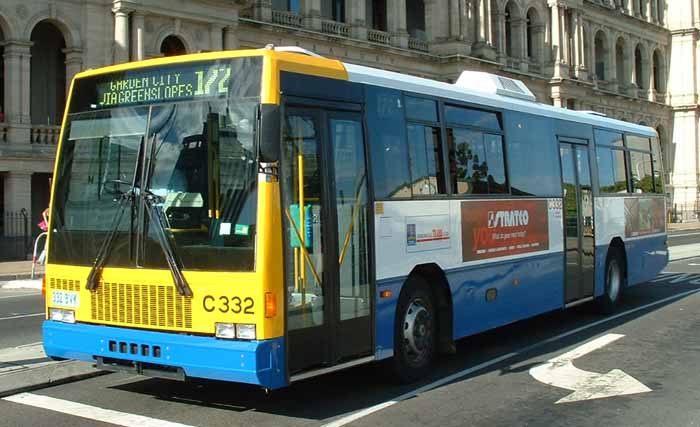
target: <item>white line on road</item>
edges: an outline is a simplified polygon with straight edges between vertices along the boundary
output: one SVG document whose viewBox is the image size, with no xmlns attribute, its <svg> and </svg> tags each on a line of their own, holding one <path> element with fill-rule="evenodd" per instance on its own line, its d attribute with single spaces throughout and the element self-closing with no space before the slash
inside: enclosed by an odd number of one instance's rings
<svg viewBox="0 0 700 427">
<path fill-rule="evenodd" d="M 341 427 L 361 418 L 365 417 L 389 407 L 402 401 L 415 397 L 420 394 L 450 383 L 473 373 L 492 366 L 514 357 L 536 349 L 561 339 L 581 332 L 616 319 L 663 304 L 667 302 L 700 292 L 699 290 L 695 289 L 684 292 L 632 309 L 617 314 L 583 326 L 525 347 L 518 350 L 487 361 L 475 366 L 455 373 L 439 380 L 398 396 L 394 398 L 370 407 L 363 409 L 340 418 L 323 425 L 322 427 Z"/>
<path fill-rule="evenodd" d="M 15 298 L 25 297 L 32 296 L 37 296 L 41 295 L 41 294 L 37 292 L 35 293 L 29 293 L 20 295 L 16 295 L 0 297 L 0 300 Z"/>
<path fill-rule="evenodd" d="M 53 411 L 66 414 L 122 426 L 132 427 L 191 427 L 186 425 L 148 417 L 111 410 L 41 395 L 26 393 L 21 393 L 7 397 L 6 396 L 3 400 Z"/>
<path fill-rule="evenodd" d="M 29 314 L 12 316 L 6 317 L 0 317 L 0 321 L 4 320 L 8 320 L 22 318 L 30 317 L 45 316 L 45 313 L 41 313 Z"/>
</svg>

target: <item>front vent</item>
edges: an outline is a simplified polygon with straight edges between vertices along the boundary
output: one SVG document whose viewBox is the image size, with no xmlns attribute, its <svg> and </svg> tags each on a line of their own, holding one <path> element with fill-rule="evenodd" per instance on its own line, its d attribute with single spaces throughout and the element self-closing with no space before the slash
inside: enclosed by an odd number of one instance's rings
<svg viewBox="0 0 700 427">
<path fill-rule="evenodd" d="M 69 291 L 73 291 L 80 292 L 80 281 L 77 280 L 57 278 L 49 278 L 49 289 L 56 290 Z"/>
<path fill-rule="evenodd" d="M 127 326 L 159 328 L 165 328 L 192 329 L 192 309 L 191 298 L 184 297 L 177 293 L 172 285 L 160 285 L 100 282 L 96 291 L 91 292 L 91 311 L 92 321 L 103 323 L 119 324 Z"/>
</svg>

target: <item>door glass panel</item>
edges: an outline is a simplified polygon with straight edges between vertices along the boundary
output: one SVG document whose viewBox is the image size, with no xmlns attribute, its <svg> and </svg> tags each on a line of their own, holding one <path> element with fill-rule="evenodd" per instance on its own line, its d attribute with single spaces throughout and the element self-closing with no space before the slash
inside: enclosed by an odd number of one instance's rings
<svg viewBox="0 0 700 427">
<path fill-rule="evenodd" d="M 288 287 L 288 329 L 292 330 L 322 325 L 324 321 L 323 284 L 323 253 L 322 240 L 323 226 L 322 222 L 321 171 L 321 160 L 320 137 L 318 124 L 314 116 L 301 114 L 286 116 L 283 145 L 283 159 L 281 183 L 283 191 L 284 231 L 286 235 L 285 259 L 287 263 L 286 274 L 286 283 Z"/>
<path fill-rule="evenodd" d="M 335 174 L 335 192 L 338 232 L 339 306 L 339 317 L 341 321 L 366 316 L 370 314 L 370 301 L 367 256 L 367 181 L 363 143 L 362 124 L 356 120 L 331 118 L 330 123 L 330 134 Z"/>
<path fill-rule="evenodd" d="M 571 147 L 562 145 L 561 150 L 562 177 L 564 196 L 565 218 L 565 235 L 567 239 L 567 248 L 576 248 L 578 245 L 578 221 L 577 208 L 576 185 L 575 173 L 573 161 L 572 151 Z"/>
</svg>

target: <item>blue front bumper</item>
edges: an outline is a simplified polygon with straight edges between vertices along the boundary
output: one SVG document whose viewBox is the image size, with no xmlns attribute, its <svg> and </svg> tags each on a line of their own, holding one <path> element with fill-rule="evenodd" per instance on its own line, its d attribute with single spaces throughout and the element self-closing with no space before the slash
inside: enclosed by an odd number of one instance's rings
<svg viewBox="0 0 700 427">
<path fill-rule="evenodd" d="M 187 376 L 253 384 L 273 389 L 287 385 L 284 358 L 284 338 L 256 341 L 236 341 L 189 335 L 138 330 L 98 325 L 78 324 L 68 324 L 46 320 L 43 324 L 44 349 L 48 356 L 92 362 L 97 357 L 133 361 L 182 368 Z"/>
</svg>

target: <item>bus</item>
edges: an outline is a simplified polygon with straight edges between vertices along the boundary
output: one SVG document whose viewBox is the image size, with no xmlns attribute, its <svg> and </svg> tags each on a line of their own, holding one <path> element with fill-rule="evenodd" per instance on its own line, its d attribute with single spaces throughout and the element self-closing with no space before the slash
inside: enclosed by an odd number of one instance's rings
<svg viewBox="0 0 700 427">
<path fill-rule="evenodd" d="M 593 112 L 572 111 L 538 103 L 522 81 L 481 72 L 465 71 L 452 84 L 324 58 L 302 49 L 269 46 L 263 49 L 211 52 L 126 63 L 78 73 L 71 85 L 55 164 L 45 280 L 46 320 L 43 324 L 43 344 L 48 357 L 93 362 L 101 369 L 181 380 L 203 378 L 251 384 L 274 390 L 302 379 L 366 363 L 384 361 L 402 382 L 424 377 L 439 354 L 454 352 L 457 339 L 548 312 L 588 302 L 609 313 L 627 288 L 654 278 L 667 264 L 666 206 L 659 138 L 652 128 L 615 120 Z"/>
</svg>

